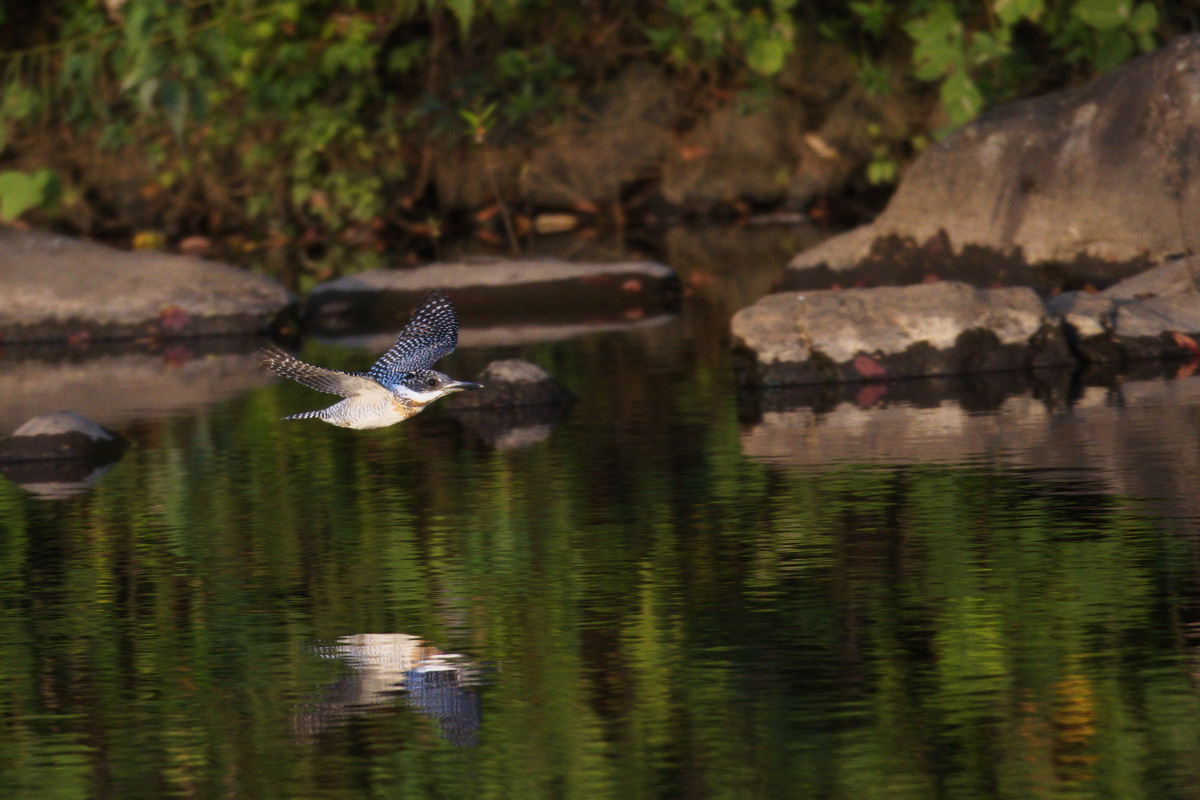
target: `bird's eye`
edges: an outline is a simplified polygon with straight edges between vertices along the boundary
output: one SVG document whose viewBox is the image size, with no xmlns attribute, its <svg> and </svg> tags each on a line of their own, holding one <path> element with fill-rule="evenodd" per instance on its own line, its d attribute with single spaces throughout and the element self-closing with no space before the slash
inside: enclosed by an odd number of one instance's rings
<svg viewBox="0 0 1200 800">
<path fill-rule="evenodd" d="M 426 385 L 432 388 L 437 385 L 437 379 L 434 377 L 429 377 L 426 381 Z"/>
</svg>

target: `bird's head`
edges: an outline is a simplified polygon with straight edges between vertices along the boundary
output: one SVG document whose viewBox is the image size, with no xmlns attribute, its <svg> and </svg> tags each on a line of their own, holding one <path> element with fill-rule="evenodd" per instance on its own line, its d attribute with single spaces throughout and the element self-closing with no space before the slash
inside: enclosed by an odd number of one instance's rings
<svg viewBox="0 0 1200 800">
<path fill-rule="evenodd" d="M 422 405 L 446 395 L 465 390 L 483 388 L 481 384 L 454 380 L 444 373 L 434 370 L 423 370 L 404 375 L 399 382 L 392 387 L 397 395 Z"/>
</svg>

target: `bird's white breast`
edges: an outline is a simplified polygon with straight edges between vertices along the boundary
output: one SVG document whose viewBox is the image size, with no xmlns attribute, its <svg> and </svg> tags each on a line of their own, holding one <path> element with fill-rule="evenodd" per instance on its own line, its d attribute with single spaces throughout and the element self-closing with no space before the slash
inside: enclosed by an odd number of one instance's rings
<svg viewBox="0 0 1200 800">
<path fill-rule="evenodd" d="M 337 426 L 361 430 L 385 427 L 407 419 L 420 411 L 422 407 L 396 400 L 381 402 L 366 402 L 350 399 L 337 404 L 325 411 L 320 418 Z"/>
</svg>

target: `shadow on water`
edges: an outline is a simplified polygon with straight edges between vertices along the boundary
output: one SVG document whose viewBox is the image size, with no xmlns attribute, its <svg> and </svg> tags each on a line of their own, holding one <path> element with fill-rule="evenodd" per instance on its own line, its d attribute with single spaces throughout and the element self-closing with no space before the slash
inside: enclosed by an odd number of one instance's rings
<svg viewBox="0 0 1200 800">
<path fill-rule="evenodd" d="M 659 326 L 455 352 L 445 369 L 470 376 L 493 357 L 520 355 L 546 368 L 578 398 L 547 435 L 514 450 L 495 447 L 440 407 L 393 428 L 364 432 L 277 420 L 314 401 L 305 388 L 281 382 L 227 394 L 185 413 L 150 412 L 120 426 L 133 445 L 89 493 L 48 505 L 0 481 L 0 797 L 41 797 L 50 785 L 63 797 L 680 797 L 1197 797 L 1200 778 L 1200 552 L 1192 500 L 1200 427 L 1198 379 L 1129 380 L 1104 387 L 997 391 L 983 407 L 951 397 L 849 395 L 815 403 L 791 397 L 738 398 L 728 351 L 727 320 L 752 281 L 768 287 L 782 263 L 749 276 L 697 260 L 674 263 L 687 290 L 679 315 Z M 305 352 L 337 367 L 362 369 L 374 355 L 309 341 Z M 467 664 L 489 665 L 482 682 Z M 313 647 L 338 641 L 324 659 Z"/>
</svg>

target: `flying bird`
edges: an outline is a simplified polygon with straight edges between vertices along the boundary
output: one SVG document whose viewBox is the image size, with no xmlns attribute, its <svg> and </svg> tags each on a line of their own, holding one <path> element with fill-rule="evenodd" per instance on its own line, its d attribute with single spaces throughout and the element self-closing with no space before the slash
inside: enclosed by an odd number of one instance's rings
<svg viewBox="0 0 1200 800">
<path fill-rule="evenodd" d="M 483 388 L 480 384 L 454 380 L 442 372 L 431 369 L 433 364 L 454 350 L 457 343 L 458 323 L 454 308 L 446 296 L 438 290 L 426 295 L 390 349 L 366 373 L 353 373 L 321 368 L 301 361 L 273 346 L 263 351 L 262 363 L 281 376 L 292 379 L 311 388 L 346 398 L 327 408 L 288 416 L 282 419 L 319 419 L 334 425 L 356 429 L 368 429 L 388 426 L 414 416 L 430 403 L 445 395 L 464 390 Z"/>
</svg>

